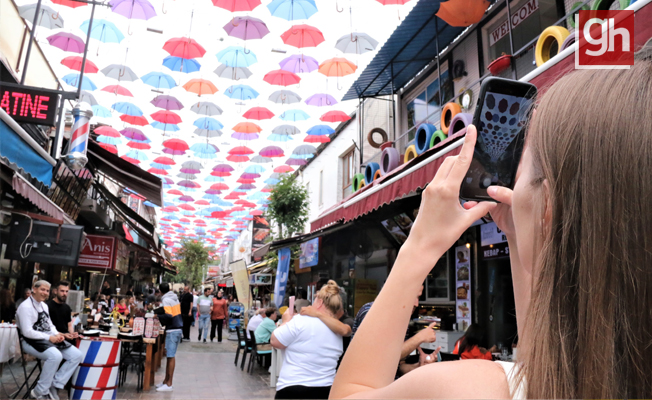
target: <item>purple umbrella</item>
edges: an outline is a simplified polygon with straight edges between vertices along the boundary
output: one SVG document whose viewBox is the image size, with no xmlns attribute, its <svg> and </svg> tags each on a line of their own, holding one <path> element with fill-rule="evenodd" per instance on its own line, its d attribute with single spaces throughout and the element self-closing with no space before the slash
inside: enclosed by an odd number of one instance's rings
<svg viewBox="0 0 652 400">
<path fill-rule="evenodd" d="M 207 189 L 205 192 L 208 194 L 214 195 L 218 195 L 222 193 L 222 191 L 220 190 L 211 189 Z"/>
<path fill-rule="evenodd" d="M 245 40 L 260 39 L 267 35 L 270 32 L 265 23 L 259 19 L 251 17 L 235 17 L 233 20 L 226 24 L 223 28 L 229 36 L 230 36 Z"/>
<path fill-rule="evenodd" d="M 177 185 L 182 187 L 191 188 L 200 188 L 200 185 L 196 183 L 189 180 L 183 180 L 179 182 L 178 181 Z"/>
<path fill-rule="evenodd" d="M 180 110 L 184 107 L 182 103 L 173 96 L 165 95 L 160 95 L 156 97 L 150 102 L 156 107 L 161 108 L 167 110 Z"/>
<path fill-rule="evenodd" d="M 255 179 L 260 177 L 261 176 L 260 174 L 252 173 L 243 173 L 241 176 L 241 178 L 246 179 Z"/>
<path fill-rule="evenodd" d="M 129 19 L 138 19 L 147 20 L 157 15 L 153 6 L 148 0 L 111 0 L 109 4 L 114 12 L 123 16 Z"/>
<path fill-rule="evenodd" d="M 242 190 L 251 190 L 256 188 L 256 186 L 252 184 L 242 184 L 235 189 L 239 191 Z"/>
<path fill-rule="evenodd" d="M 320 107 L 325 106 L 329 106 L 334 105 L 338 103 L 336 99 L 332 96 L 328 94 L 315 94 L 306 99 L 305 103 L 308 105 Z"/>
<path fill-rule="evenodd" d="M 251 133 L 233 132 L 231 136 L 232 137 L 239 140 L 253 140 L 259 138 L 259 135 L 256 133 Z"/>
<path fill-rule="evenodd" d="M 163 150 L 164 153 L 172 155 L 183 155 L 185 154 L 185 150 L 176 150 L 165 147 Z"/>
<path fill-rule="evenodd" d="M 149 140 L 148 139 L 144 133 L 138 129 L 130 127 L 128 127 L 120 131 L 121 134 L 127 138 L 134 140 L 143 141 Z"/>
<path fill-rule="evenodd" d="M 287 165 L 298 165 L 298 166 L 307 164 L 307 160 L 303 159 L 301 159 L 289 158 L 286 162 Z"/>
<path fill-rule="evenodd" d="M 176 200 L 186 202 L 190 202 L 194 201 L 194 198 L 188 195 L 185 195 L 181 196 Z"/>
<path fill-rule="evenodd" d="M 187 174 L 199 174 L 201 171 L 197 169 L 189 168 L 182 168 L 181 167 L 180 172 Z"/>
<path fill-rule="evenodd" d="M 218 172 L 230 172 L 234 171 L 234 168 L 227 164 L 219 164 L 212 168 L 214 169 L 211 170 Z"/>
<path fill-rule="evenodd" d="M 275 157 L 282 156 L 284 152 L 283 151 L 280 147 L 276 146 L 268 146 L 264 148 L 258 153 L 262 156 L 267 157 Z"/>
<path fill-rule="evenodd" d="M 282 60 L 279 64 L 282 69 L 290 72 L 297 73 L 308 73 L 318 69 L 319 68 L 319 64 L 317 60 L 311 57 L 303 55 L 292 55 Z"/>
<path fill-rule="evenodd" d="M 73 34 L 64 32 L 61 32 L 47 37 L 49 44 L 62 50 L 70 52 L 83 53 L 85 48 L 85 44 L 83 40 L 79 37 Z"/>
</svg>

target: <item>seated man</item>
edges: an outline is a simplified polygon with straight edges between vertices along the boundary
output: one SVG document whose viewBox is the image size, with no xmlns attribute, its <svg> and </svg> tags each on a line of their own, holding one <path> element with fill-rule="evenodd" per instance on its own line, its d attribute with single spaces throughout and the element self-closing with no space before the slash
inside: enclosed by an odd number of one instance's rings
<svg viewBox="0 0 652 400">
<path fill-rule="evenodd" d="M 66 281 L 61 281 L 52 288 L 55 297 L 47 301 L 47 304 L 50 316 L 56 330 L 62 334 L 71 334 L 72 338 L 67 340 L 73 344 L 73 339 L 78 337 L 78 334 L 73 330 L 72 315 L 72 311 L 69 305 L 66 304 L 70 284 Z"/>
<path fill-rule="evenodd" d="M 259 309 L 255 314 L 249 321 L 246 327 L 246 335 L 249 339 L 249 334 L 250 330 L 255 332 L 257 328 L 263 320 L 264 318 L 265 309 Z"/>
<path fill-rule="evenodd" d="M 271 350 L 271 345 L 269 344 L 271 337 L 272 332 L 276 329 L 276 321 L 278 317 L 277 310 L 274 308 L 270 307 L 265 309 L 264 313 L 265 317 L 259 325 L 254 332 L 255 338 L 257 345 L 258 350 L 264 351 Z"/>
<path fill-rule="evenodd" d="M 80 351 L 64 339 L 72 339 L 72 335 L 59 333 L 50 318 L 48 306 L 44 301 L 49 298 L 50 284 L 46 281 L 40 280 L 34 283 L 32 297 L 21 304 L 17 311 L 17 322 L 24 339 L 22 345 L 25 352 L 44 361 L 39 381 L 36 386 L 31 392 L 31 396 L 36 399 L 59 399 L 58 390 L 62 390 L 83 358 Z M 59 369 L 62 359 L 67 360 Z"/>
</svg>

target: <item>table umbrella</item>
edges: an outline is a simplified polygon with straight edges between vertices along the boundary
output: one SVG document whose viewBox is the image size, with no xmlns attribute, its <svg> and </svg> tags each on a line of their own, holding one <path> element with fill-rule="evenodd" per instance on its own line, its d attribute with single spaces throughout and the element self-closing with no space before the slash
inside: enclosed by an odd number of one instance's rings
<svg viewBox="0 0 652 400">
<path fill-rule="evenodd" d="M 226 157 L 226 160 L 233 162 L 240 163 L 249 161 L 249 157 L 248 156 L 240 155 L 230 155 Z"/>
<path fill-rule="evenodd" d="M 186 142 L 180 139 L 171 139 L 167 140 L 162 143 L 165 148 L 168 148 L 174 150 L 182 150 L 184 151 L 189 149 L 189 148 Z"/>
<path fill-rule="evenodd" d="M 342 36 L 336 43 L 335 48 L 345 53 L 356 54 L 362 54 L 376 49 L 378 42 L 370 36 L 364 33 L 353 33 Z"/>
<path fill-rule="evenodd" d="M 301 110 L 295 110 L 289 110 L 280 115 L 279 118 L 284 121 L 293 121 L 293 122 L 306 120 L 310 118 L 308 114 Z"/>
<path fill-rule="evenodd" d="M 127 144 L 127 146 L 134 149 L 143 150 L 147 150 L 151 149 L 151 146 L 149 144 L 140 142 L 133 141 L 129 141 Z"/>
<path fill-rule="evenodd" d="M 120 81 L 134 81 L 140 78 L 136 75 L 130 67 L 123 65 L 115 64 L 111 64 L 100 71 L 106 76 Z"/>
<path fill-rule="evenodd" d="M 218 90 L 213 83 L 207 80 L 203 79 L 192 79 L 182 86 L 186 91 L 198 94 L 199 98 L 203 94 L 213 94 L 218 91 Z"/>
<path fill-rule="evenodd" d="M 172 56 L 187 59 L 201 58 L 207 51 L 197 42 L 193 39 L 185 37 L 180 37 L 178 38 L 173 38 L 169 40 L 164 44 L 163 49 L 167 51 Z"/>
<path fill-rule="evenodd" d="M 277 146 L 267 146 L 260 150 L 259 155 L 266 157 L 272 158 L 273 157 L 283 157 L 284 155 L 283 149 Z"/>
<path fill-rule="evenodd" d="M 40 14 L 36 25 L 49 29 L 59 29 L 64 27 L 64 20 L 58 12 L 46 5 L 41 5 L 39 12 Z M 29 4 L 18 7 L 19 15 L 27 21 L 32 22 L 34 21 L 37 3 Z"/>
<path fill-rule="evenodd" d="M 177 86 L 176 81 L 169 75 L 164 73 L 158 72 L 151 72 L 141 77 L 141 79 L 144 83 L 157 89 L 170 89 Z"/>
<path fill-rule="evenodd" d="M 211 117 L 201 117 L 203 118 L 199 118 L 193 122 L 194 126 L 200 129 L 214 130 L 218 130 L 224 127 L 222 123 Z"/>
<path fill-rule="evenodd" d="M 247 16 L 242 17 L 235 17 L 229 22 L 223 28 L 229 36 L 241 39 L 246 41 L 247 40 L 261 39 L 270 32 L 266 25 L 262 20 Z"/>
<path fill-rule="evenodd" d="M 263 80 L 273 85 L 288 86 L 292 85 L 297 84 L 302 80 L 297 74 L 280 69 L 279 70 L 275 70 L 268 73 L 264 76 Z"/>
<path fill-rule="evenodd" d="M 140 130 L 135 128 L 129 127 L 128 127 L 120 131 L 120 132 L 123 136 L 132 140 L 136 140 L 141 141 L 149 140 L 145 134 Z M 163 163 L 164 162 L 154 160 L 157 162 Z M 173 163 L 169 165 L 174 165 L 174 161 Z"/>
<path fill-rule="evenodd" d="M 317 7 L 314 0 L 275 0 L 268 4 L 267 6 L 272 15 L 290 21 L 310 18 L 314 14 L 318 11 Z"/>
<path fill-rule="evenodd" d="M 313 136 L 308 136 L 304 138 L 303 142 L 310 143 L 326 143 L 330 142 L 330 138 L 326 135 L 311 135 Z"/>
<path fill-rule="evenodd" d="M 211 102 L 198 102 L 194 103 L 190 110 L 195 113 L 201 115 L 213 116 L 214 115 L 221 115 L 223 111 L 220 107 Z"/>
<path fill-rule="evenodd" d="M 228 152 L 228 154 L 233 155 L 245 155 L 254 154 L 253 150 L 245 146 L 240 146 L 232 148 Z"/>
<path fill-rule="evenodd" d="M 185 59 L 180 57 L 168 56 L 164 58 L 162 65 L 173 71 L 186 73 L 190 73 L 195 72 L 200 70 L 201 66 L 199 62 L 193 59 Z"/>
<path fill-rule="evenodd" d="M 175 124 L 162 123 L 158 121 L 154 121 L 150 124 L 153 128 L 167 132 L 176 132 L 180 130 L 180 128 Z"/>
<path fill-rule="evenodd" d="M 325 135 L 329 135 L 335 132 L 335 130 L 329 126 L 327 125 L 316 125 L 312 127 L 306 132 L 309 135 L 318 136 Z"/>
<path fill-rule="evenodd" d="M 127 102 L 117 102 L 110 107 L 120 113 L 125 114 L 131 116 L 143 116 L 142 110 L 134 104 Z"/>
<path fill-rule="evenodd" d="M 253 107 L 244 113 L 243 116 L 244 118 L 248 119 L 261 120 L 270 119 L 275 116 L 271 111 L 264 107 Z"/>
<path fill-rule="evenodd" d="M 127 89 L 119 85 L 108 85 L 100 90 L 118 95 L 121 95 L 130 97 L 134 97 L 132 93 Z"/>
<path fill-rule="evenodd" d="M 124 114 L 120 116 L 120 120 L 127 123 L 134 125 L 140 126 L 144 126 L 149 125 L 149 121 L 143 116 L 133 116 Z"/>
<path fill-rule="evenodd" d="M 247 85 L 232 85 L 224 91 L 224 95 L 228 97 L 233 99 L 237 99 L 242 101 L 254 99 L 258 97 L 259 93 L 249 86 Z"/>
<path fill-rule="evenodd" d="M 324 93 L 316 94 L 309 97 L 305 102 L 307 105 L 320 107 L 325 106 L 330 106 L 334 105 L 338 103 L 336 99 L 332 96 L 328 94 Z"/>
<path fill-rule="evenodd" d="M 251 162 L 261 164 L 267 163 L 271 163 L 273 162 L 272 158 L 266 157 L 259 155 L 255 156 L 251 159 Z"/>
<path fill-rule="evenodd" d="M 122 142 L 119 138 L 100 135 L 96 138 L 97 142 L 102 143 L 114 145 L 118 145 L 122 143 Z"/>
<path fill-rule="evenodd" d="M 62 50 L 70 52 L 83 53 L 85 48 L 85 44 L 83 40 L 79 37 L 73 34 L 65 32 L 60 32 L 47 37 L 49 44 Z"/>
<path fill-rule="evenodd" d="M 325 40 L 321 31 L 313 26 L 303 24 L 301 25 L 295 25 L 282 34 L 281 37 L 284 43 L 299 48 L 316 47 Z"/>
<path fill-rule="evenodd" d="M 217 57 L 218 61 L 230 67 L 248 67 L 253 64 L 257 62 L 257 58 L 254 53 L 245 49 L 241 47 L 234 46 L 230 46 L 217 53 Z"/>
<path fill-rule="evenodd" d="M 308 73 L 318 69 L 319 65 L 318 61 L 311 57 L 303 55 L 292 55 L 282 60 L 279 64 L 281 69 L 295 73 Z"/>
<path fill-rule="evenodd" d="M 175 113 L 171 111 L 158 111 L 153 114 L 149 116 L 155 121 L 167 124 L 178 124 L 182 122 L 180 116 Z"/>
<path fill-rule="evenodd" d="M 250 133 L 260 133 L 263 129 L 254 123 L 250 122 L 241 122 L 232 128 L 235 132 Z"/>
<path fill-rule="evenodd" d="M 102 19 L 94 19 L 91 31 L 90 37 L 104 43 L 120 43 L 125 38 L 121 31 L 112 22 Z M 84 32 L 88 32 L 88 29 L 90 20 L 86 20 L 79 28 Z"/>
<path fill-rule="evenodd" d="M 214 72 L 218 77 L 234 80 L 247 79 L 252 75 L 251 71 L 245 67 L 231 67 L 225 64 L 220 64 Z"/>
<path fill-rule="evenodd" d="M 192 132 L 195 134 L 199 136 L 199 137 L 206 138 L 206 139 L 215 137 L 219 137 L 224 133 L 220 130 L 216 130 L 204 129 L 197 128 Z"/>
<path fill-rule="evenodd" d="M 99 135 L 116 138 L 120 138 L 120 133 L 115 129 L 109 126 L 101 126 L 94 129 L 93 132 Z"/>
<path fill-rule="evenodd" d="M 66 75 L 61 79 L 66 83 L 70 85 L 77 87 L 78 85 L 80 74 L 76 73 L 71 73 Z M 93 91 L 97 89 L 97 86 L 93 83 L 91 79 L 84 75 L 82 79 L 81 89 L 84 90 Z"/>
<path fill-rule="evenodd" d="M 153 6 L 148 0 L 111 0 L 109 3 L 113 12 L 123 16 L 129 19 L 138 19 L 147 20 L 157 15 Z"/>
<path fill-rule="evenodd" d="M 217 7 L 225 9 L 232 12 L 251 11 L 261 4 L 260 0 L 213 0 L 213 4 Z"/>
<path fill-rule="evenodd" d="M 172 96 L 168 95 L 159 95 L 153 99 L 150 103 L 156 107 L 161 108 L 167 110 L 180 110 L 184 108 L 183 104 L 179 100 Z"/>
<path fill-rule="evenodd" d="M 91 106 L 98 105 L 98 103 L 94 96 L 89 92 L 85 91 L 82 91 L 80 97 L 79 101 L 84 102 L 85 102 L 91 105 Z"/>
<path fill-rule="evenodd" d="M 351 119 L 351 117 L 342 111 L 336 110 L 332 111 L 330 111 L 324 114 L 320 117 L 320 120 L 326 122 L 342 122 L 347 121 Z"/>
<path fill-rule="evenodd" d="M 297 103 L 301 101 L 301 97 L 297 94 L 291 91 L 287 90 L 280 90 L 274 92 L 269 96 L 268 100 L 278 104 L 292 104 Z"/>
<path fill-rule="evenodd" d="M 75 71 L 81 71 L 82 61 L 83 61 L 82 57 L 78 56 L 68 56 L 61 61 L 61 64 Z M 91 61 L 87 59 L 84 68 L 84 73 L 96 73 L 99 71 L 97 66 Z"/>
<path fill-rule="evenodd" d="M 233 132 L 230 136 L 238 140 L 248 141 L 250 140 L 254 140 L 259 138 L 259 135 L 256 133 L 251 133 Z"/>
</svg>

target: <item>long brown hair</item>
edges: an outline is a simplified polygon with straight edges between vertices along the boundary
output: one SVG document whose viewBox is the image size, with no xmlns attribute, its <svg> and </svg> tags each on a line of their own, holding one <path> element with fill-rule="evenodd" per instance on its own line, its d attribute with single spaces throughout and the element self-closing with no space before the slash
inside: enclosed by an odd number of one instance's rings
<svg viewBox="0 0 652 400">
<path fill-rule="evenodd" d="M 562 78 L 549 89 L 541 99 L 531 126 L 527 144 L 533 154 L 535 177 L 531 184 L 534 190 L 542 190 L 544 179 L 548 182 L 547 209 L 541 211 L 541 219 L 548 218 L 550 223 L 540 234 L 539 253 L 535 256 L 532 293 L 521 344 L 523 349 L 521 376 L 527 383 L 527 398 L 650 398 L 652 390 L 652 62 L 639 60 L 630 70 L 587 70 L 574 72 Z"/>
</svg>

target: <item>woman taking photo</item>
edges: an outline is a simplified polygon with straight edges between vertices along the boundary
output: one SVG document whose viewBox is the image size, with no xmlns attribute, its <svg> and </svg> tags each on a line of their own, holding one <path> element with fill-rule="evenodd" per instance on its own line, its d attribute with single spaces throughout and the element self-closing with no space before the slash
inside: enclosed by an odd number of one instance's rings
<svg viewBox="0 0 652 400">
<path fill-rule="evenodd" d="M 270 343 L 275 348 L 285 350 L 283 365 L 278 378 L 276 399 L 327 399 L 334 379 L 339 358 L 342 353 L 342 337 L 335 334 L 320 318 L 291 314 L 289 310 L 283 313 L 281 326 L 273 331 Z M 318 291 L 313 307 L 319 312 L 334 318 L 342 309 L 343 304 L 340 295 L 339 286 L 332 279 Z"/>
<path fill-rule="evenodd" d="M 459 157 L 447 157 L 422 195 L 421 210 L 382 290 L 349 347 L 332 388 L 331 398 L 649 398 L 652 394 L 652 212 L 649 205 L 652 198 L 652 116 L 652 62 L 639 60 L 628 70 L 579 70 L 562 78 L 543 94 L 530 124 L 514 190 L 494 187 L 487 192 L 501 204 L 489 202 L 459 204 L 459 188 L 472 160 L 477 129 L 470 127 Z M 509 242 L 519 339 L 519 364 L 471 360 L 429 364 L 393 381 L 410 312 L 410 304 L 435 262 L 458 240 L 462 232 L 489 211 Z"/>
</svg>

